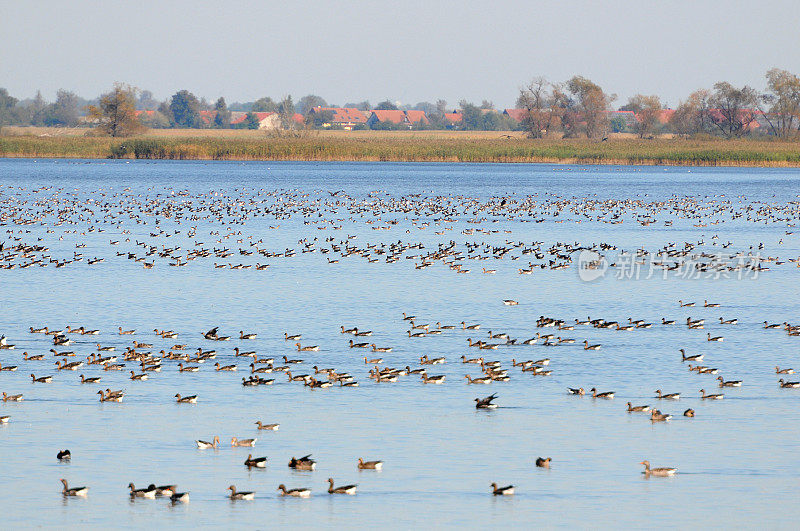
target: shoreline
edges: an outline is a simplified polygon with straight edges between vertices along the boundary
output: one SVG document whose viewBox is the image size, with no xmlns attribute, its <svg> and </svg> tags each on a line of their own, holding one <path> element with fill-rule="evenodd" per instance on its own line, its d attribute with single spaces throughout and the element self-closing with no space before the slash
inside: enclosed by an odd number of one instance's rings
<svg viewBox="0 0 800 531">
<path fill-rule="evenodd" d="M 722 140 L 662 139 L 648 140 L 612 138 L 606 142 L 585 139 L 531 140 L 517 137 L 505 138 L 488 135 L 451 135 L 447 136 L 401 135 L 348 136 L 324 133 L 297 137 L 268 137 L 263 134 L 240 137 L 227 136 L 223 133 L 216 136 L 184 136 L 161 134 L 124 139 L 78 136 L 0 136 L 0 158 L 107 159 L 150 160 L 304 161 L 329 162 L 431 162 L 454 163 L 524 163 L 582 165 L 602 165 L 800 168 L 800 143 L 754 140 Z"/>
</svg>

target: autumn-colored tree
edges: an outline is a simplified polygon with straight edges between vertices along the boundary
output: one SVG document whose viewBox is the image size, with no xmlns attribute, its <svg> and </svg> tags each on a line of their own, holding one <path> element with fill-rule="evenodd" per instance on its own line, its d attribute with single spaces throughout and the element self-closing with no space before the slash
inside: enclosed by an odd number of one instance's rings
<svg viewBox="0 0 800 531">
<path fill-rule="evenodd" d="M 756 118 L 754 110 L 758 104 L 758 93 L 749 86 L 738 88 L 727 82 L 719 82 L 714 85 L 714 90 L 708 102 L 712 108 L 712 122 L 724 136 L 728 138 L 739 137 L 749 132 L 749 127 Z"/>
<path fill-rule="evenodd" d="M 766 74 L 768 85 L 768 92 L 762 96 L 763 101 L 769 106 L 768 111 L 765 115 L 773 133 L 780 138 L 799 137 L 800 125 L 800 77 L 785 70 L 772 68 Z"/>
<path fill-rule="evenodd" d="M 101 96 L 98 106 L 89 105 L 89 116 L 98 121 L 97 130 L 114 137 L 128 136 L 140 133 L 146 130 L 137 116 L 135 106 L 137 90 L 133 87 L 116 82 L 112 91 Z"/>
<path fill-rule="evenodd" d="M 611 103 L 616 99 L 616 95 L 607 95 L 602 88 L 590 80 L 582 76 L 573 76 L 566 84 L 567 89 L 574 99 L 574 104 L 570 112 L 579 114 L 572 122 L 581 122 L 585 133 L 588 138 L 595 138 L 607 134 L 609 124 L 608 119 L 608 113 Z"/>
<path fill-rule="evenodd" d="M 634 112 L 636 116 L 636 121 L 633 126 L 633 128 L 640 138 L 653 135 L 659 123 L 659 119 L 662 107 L 659 97 L 655 95 L 648 96 L 646 95 L 638 94 L 628 99 L 628 103 L 625 107 L 625 110 L 629 110 Z"/>
<path fill-rule="evenodd" d="M 543 77 L 537 77 L 526 86 L 520 89 L 520 94 L 516 103 L 517 107 L 526 110 L 520 123 L 529 138 L 542 138 L 548 134 L 557 123 L 561 108 L 558 104 L 559 97 L 562 93 L 559 87 L 552 85 Z"/>
<path fill-rule="evenodd" d="M 712 126 L 709 113 L 709 104 L 710 92 L 704 89 L 700 89 L 690 94 L 687 100 L 680 103 L 671 117 L 669 123 L 670 128 L 676 133 L 684 135 L 690 135 L 709 132 Z"/>
</svg>

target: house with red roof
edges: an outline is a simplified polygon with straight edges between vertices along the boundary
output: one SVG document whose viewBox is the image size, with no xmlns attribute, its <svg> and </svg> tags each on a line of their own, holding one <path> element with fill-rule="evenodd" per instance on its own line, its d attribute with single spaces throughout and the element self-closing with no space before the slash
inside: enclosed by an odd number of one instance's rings
<svg viewBox="0 0 800 531">
<path fill-rule="evenodd" d="M 414 110 L 372 110 L 366 124 L 372 129 L 380 124 L 392 124 L 410 129 L 416 125 L 427 125 L 430 123 L 424 111 Z"/>
<path fill-rule="evenodd" d="M 363 112 L 355 108 L 316 107 L 314 107 L 308 113 L 313 116 L 325 113 L 331 113 L 330 120 L 322 122 L 322 127 L 327 128 L 334 126 L 340 127 L 346 130 L 350 130 L 359 125 L 366 125 L 367 117 Z"/>
<path fill-rule="evenodd" d="M 504 109 L 503 115 L 507 116 L 516 122 L 521 122 L 526 118 L 528 114 L 528 109 L 509 108 L 511 109 Z"/>
<path fill-rule="evenodd" d="M 461 124 L 463 120 L 463 113 L 455 111 L 444 113 L 443 115 L 447 129 L 451 129 Z"/>
</svg>

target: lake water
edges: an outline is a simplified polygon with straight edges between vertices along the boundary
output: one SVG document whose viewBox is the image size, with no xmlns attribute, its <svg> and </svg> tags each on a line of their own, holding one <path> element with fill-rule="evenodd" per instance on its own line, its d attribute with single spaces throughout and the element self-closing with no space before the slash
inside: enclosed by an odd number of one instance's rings
<svg viewBox="0 0 800 531">
<path fill-rule="evenodd" d="M 0 242 L 46 246 L 51 259 L 84 258 L 64 266 L 0 269 L 0 331 L 16 349 L 0 351 L 0 364 L 20 366 L 16 372 L 0 372 L 0 391 L 25 394 L 22 402 L 0 402 L 0 414 L 12 417 L 0 430 L 2 510 L 4 527 L 216 527 L 491 528 L 502 527 L 796 527 L 800 478 L 800 389 L 779 389 L 774 366 L 800 368 L 800 339 L 762 324 L 800 321 L 797 259 L 800 171 L 793 169 L 670 168 L 609 166 L 0 160 Z M 544 253 L 558 241 L 583 246 L 605 243 L 618 247 L 606 256 L 692 242 L 693 253 L 777 257 L 765 272 L 684 278 L 642 265 L 641 278 L 622 278 L 624 257 L 593 282 L 582 281 L 576 266 L 518 274 L 529 262 L 548 263 L 516 247 L 501 259 L 463 260 L 464 275 L 439 261 L 419 270 L 422 255 L 452 241 L 467 256 L 466 242 L 498 248 L 541 241 Z M 147 381 L 130 381 L 129 372 L 84 365 L 77 372 L 56 370 L 50 349 L 76 351 L 75 361 L 97 352 L 96 345 L 115 346 L 118 357 L 133 340 L 153 344 L 154 353 L 178 343 L 218 351 L 197 373 L 181 373 L 171 359 Z M 312 390 L 278 372 L 274 386 L 242 387 L 251 359 L 232 355 L 236 346 L 266 356 L 304 359 L 294 372 L 314 374 L 313 365 L 349 372 L 361 385 Z M 430 374 L 447 375 L 444 385 L 426 385 L 414 374 L 390 383 L 369 380 L 363 357 L 383 357 L 386 366 L 417 368 L 422 355 L 447 358 L 445 364 L 427 366 Z M 152 270 L 126 256 L 145 254 L 136 241 L 159 247 L 180 247 L 175 256 L 200 247 L 233 250 L 233 256 L 200 258 L 183 267 L 169 267 L 170 258 L 151 255 Z M 539 315 L 562 319 L 644 320 L 654 327 L 623 331 L 580 325 L 569 331 L 535 326 Z M 502 346 L 494 351 L 467 347 L 467 338 L 489 341 L 488 330 L 522 340 L 543 333 L 576 339 L 575 344 Z M 130 501 L 127 483 L 176 484 L 192 501 L 172 506 L 167 499 Z M 422 243 L 391 264 L 373 250 L 370 257 L 319 252 L 344 243 L 360 249 L 394 243 Z M 463 375 L 481 376 L 479 366 L 459 362 L 462 355 L 501 361 L 511 381 L 468 386 Z M 689 372 L 678 351 L 699 354 L 727 380 L 743 380 L 743 387 L 718 389 L 715 376 Z M 28 333 L 29 327 L 64 328 L 69 325 L 101 330 L 100 335 L 73 335 L 70 347 L 53 347 L 50 336 Z M 459 325 L 438 335 L 409 339 L 405 311 L 422 323 Z M 551 358 L 549 378 L 521 372 L 510 360 Z M 626 412 L 627 401 L 654 406 L 674 416 L 670 423 L 652 423 L 647 414 Z M 676 477 L 644 477 L 640 460 L 678 468 Z M 326 478 L 359 485 L 357 496 L 328 496 Z M 567 386 L 617 392 L 613 401 L 567 395 Z M 318 462 L 315 472 L 296 472 L 286 466 L 290 458 L 311 453 Z M 87 499 L 62 497 L 59 479 L 91 487 Z M 238 253 L 260 239 L 258 247 L 278 254 L 294 248 L 297 256 L 268 257 Z M 276 488 L 311 487 L 311 499 L 282 499 Z M 499 409 L 478 412 L 472 399 L 497 392 Z M 123 403 L 99 403 L 99 388 L 125 389 Z M 536 217 L 498 207 L 502 197 L 512 206 L 528 199 Z M 318 352 L 298 352 L 283 332 L 302 334 L 301 344 L 321 346 Z M 350 339 L 394 348 L 389 354 L 348 347 Z M 256 491 L 255 501 L 229 501 L 225 488 Z M 490 482 L 516 485 L 514 497 L 491 496 Z M 266 468 L 249 470 L 242 464 L 249 453 L 270 458 Z M 384 460 L 383 471 L 358 471 L 357 458 Z M 230 342 L 205 341 L 200 333 L 217 325 Z M 231 448 L 230 437 L 258 438 L 255 448 Z M 216 268 L 214 265 L 269 263 L 267 270 Z M 197 450 L 195 439 L 222 440 L 219 450 Z M 654 390 L 683 393 L 677 402 L 655 400 Z M 366 339 L 339 332 L 342 326 L 374 331 Z M 688 317 L 707 320 L 704 330 L 690 330 L 683 323 Z M 197 404 L 176 404 L 175 393 L 200 396 Z M 254 421 L 281 423 L 278 431 L 257 431 Z M 61 449 L 71 449 L 72 462 L 60 464 L 54 456 Z M 214 363 L 239 365 L 238 372 L 214 372 Z M 103 377 L 100 384 L 80 385 L 80 374 Z M 32 384 L 30 374 L 54 376 L 51 384 Z M 700 400 L 700 388 L 724 397 L 722 401 Z M 161 339 L 155 328 L 178 331 L 178 339 Z M 550 470 L 535 467 L 538 456 L 553 458 Z M 21 353 L 46 354 L 46 361 L 24 361 Z M 300 240 L 316 240 L 313 252 L 302 253 Z M 462 331 L 460 322 L 481 323 L 480 330 Z M 259 334 L 255 340 L 237 340 L 240 330 Z M 603 344 L 599 351 L 583 350 L 582 341 Z M 25 264 L 43 252 L 4 263 Z M 116 334 L 119 326 L 137 331 L 134 336 Z M 657 220 L 647 226 L 636 221 L 646 214 Z M 718 318 L 739 319 L 736 325 L 720 325 Z M 697 307 L 679 307 L 678 300 L 697 302 Z M 705 298 L 721 307 L 702 307 Z M 708 342 L 707 332 L 725 341 Z"/>
</svg>

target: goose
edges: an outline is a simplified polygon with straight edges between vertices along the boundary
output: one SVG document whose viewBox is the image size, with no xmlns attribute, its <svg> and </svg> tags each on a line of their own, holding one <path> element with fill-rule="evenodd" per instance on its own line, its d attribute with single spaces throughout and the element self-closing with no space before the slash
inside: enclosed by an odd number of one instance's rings
<svg viewBox="0 0 800 531">
<path fill-rule="evenodd" d="M 764 321 L 764 328 L 767 329 L 777 329 L 781 328 L 781 325 L 776 323 L 777 324 L 770 324 L 766 321 Z"/>
<path fill-rule="evenodd" d="M 721 304 L 717 303 L 710 303 L 706 300 L 704 300 L 704 307 L 709 308 L 719 308 Z"/>
<path fill-rule="evenodd" d="M 673 475 L 677 472 L 676 468 L 663 467 L 659 468 L 653 468 L 651 469 L 649 461 L 646 460 L 639 463 L 645 466 L 645 470 L 642 472 L 647 476 L 651 475 L 664 477 Z"/>
<path fill-rule="evenodd" d="M 256 438 L 248 439 L 239 439 L 235 437 L 232 437 L 231 442 L 231 447 L 254 447 L 257 440 Z"/>
<path fill-rule="evenodd" d="M 177 489 L 177 485 L 167 485 L 157 486 L 154 484 L 150 484 L 148 488 L 155 489 L 156 496 L 161 497 L 170 497 L 174 494 Z"/>
<path fill-rule="evenodd" d="M 311 458 L 311 454 L 298 458 L 292 457 L 289 463 L 288 462 L 288 467 L 292 468 L 296 470 L 302 470 L 311 471 L 315 470 L 316 466 L 316 461 Z"/>
<path fill-rule="evenodd" d="M 297 346 L 298 351 L 318 351 L 320 350 L 319 346 L 301 346 L 301 344 L 300 343 L 296 343 L 296 348 Z"/>
<path fill-rule="evenodd" d="M 177 403 L 190 403 L 192 404 L 197 403 L 197 395 L 185 396 L 182 397 L 180 393 L 179 393 L 175 395 L 175 397 L 177 399 Z"/>
<path fill-rule="evenodd" d="M 455 326 L 453 325 L 443 325 L 439 322 L 437 322 L 436 325 L 437 325 L 437 329 L 446 330 L 451 330 L 455 329 Z"/>
<path fill-rule="evenodd" d="M 237 491 L 235 486 L 232 485 L 227 488 L 231 491 L 230 499 L 235 500 L 253 500 L 256 492 L 248 491 Z"/>
<path fill-rule="evenodd" d="M 514 306 L 519 305 L 519 302 L 515 300 L 509 299 L 505 299 L 507 300 L 503 300 L 503 304 L 507 306 Z"/>
<path fill-rule="evenodd" d="M 720 376 L 716 379 L 719 380 L 719 387 L 741 387 L 742 385 L 742 381 L 740 380 L 730 380 L 728 381 L 724 380 L 722 376 Z"/>
<path fill-rule="evenodd" d="M 83 384 L 92 384 L 97 383 L 102 379 L 99 377 L 95 377 L 85 378 L 83 374 L 80 375 L 82 385 Z"/>
<path fill-rule="evenodd" d="M 425 337 L 426 334 L 423 332 L 419 332 L 413 333 L 409 330 L 407 333 L 410 339 L 411 338 L 418 338 Z"/>
<path fill-rule="evenodd" d="M 419 359 L 422 364 L 429 364 L 433 365 L 438 364 L 443 364 L 446 362 L 446 358 L 444 357 L 429 358 L 427 355 L 425 355 Z"/>
<path fill-rule="evenodd" d="M 105 395 L 101 389 L 96 393 L 100 395 L 100 402 L 122 402 L 123 398 L 124 398 L 124 394 L 120 392 L 111 392 L 109 389 Z"/>
<path fill-rule="evenodd" d="M 490 486 L 492 487 L 493 491 L 493 495 L 513 495 L 515 491 L 514 486 L 510 485 L 502 487 L 498 487 L 497 483 L 493 482 Z"/>
<path fill-rule="evenodd" d="M 309 374 L 292 375 L 291 371 L 286 371 L 286 373 L 289 379 L 289 381 L 301 381 L 305 382 L 309 380 L 310 376 Z"/>
<path fill-rule="evenodd" d="M 428 376 L 426 373 L 421 374 L 422 379 L 425 384 L 442 384 L 445 382 L 446 376 L 442 375 Z"/>
<path fill-rule="evenodd" d="M 676 400 L 680 398 L 680 393 L 672 393 L 662 394 L 662 391 L 658 388 L 655 392 L 657 396 L 655 397 L 659 399 Z"/>
<path fill-rule="evenodd" d="M 357 327 L 353 329 L 355 330 L 354 335 L 358 337 L 365 337 L 370 336 L 374 333 L 371 331 L 360 331 Z M 427 325 L 424 325 L 427 331 Z"/>
<path fill-rule="evenodd" d="M 465 375 L 466 380 L 467 378 L 468 384 L 489 384 L 493 381 L 491 377 L 487 377 L 471 378 L 470 375 Z"/>
<path fill-rule="evenodd" d="M 602 347 L 601 346 L 600 344 L 596 344 L 590 345 L 587 339 L 584 342 L 584 350 L 598 350 Z"/>
<path fill-rule="evenodd" d="M 631 402 L 627 402 L 627 411 L 630 412 L 648 412 L 650 409 L 650 405 L 632 406 Z"/>
<path fill-rule="evenodd" d="M 469 364 L 480 364 L 485 360 L 482 358 L 473 358 L 469 359 L 465 357 L 467 356 L 462 355 L 461 357 L 462 363 Z"/>
<path fill-rule="evenodd" d="M 183 503 L 189 503 L 189 492 L 180 492 L 182 493 L 175 492 L 170 496 L 170 500 L 172 504 Z"/>
<path fill-rule="evenodd" d="M 26 361 L 41 361 L 45 359 L 45 356 L 42 354 L 29 356 L 27 352 L 23 352 L 23 359 Z"/>
<path fill-rule="evenodd" d="M 311 490 L 307 488 L 301 488 L 289 489 L 287 490 L 284 484 L 280 484 L 277 490 L 280 491 L 282 496 L 286 496 L 306 498 L 310 497 L 311 493 Z"/>
<path fill-rule="evenodd" d="M 653 422 L 664 422 L 669 421 L 673 416 L 669 414 L 664 414 L 654 408 L 651 412 L 651 416 L 650 420 Z"/>
<path fill-rule="evenodd" d="M 387 353 L 392 352 L 392 347 L 378 347 L 374 344 L 372 344 L 372 351 L 375 352 L 380 352 Z"/>
<path fill-rule="evenodd" d="M 355 495 L 358 486 L 354 484 L 334 488 L 334 481 L 332 478 L 328 478 L 329 485 L 328 492 L 330 494 L 342 494 Z"/>
<path fill-rule="evenodd" d="M 784 381 L 783 379 L 779 379 L 779 386 L 782 388 L 800 388 L 800 382 Z"/>
<path fill-rule="evenodd" d="M 550 466 L 551 459 L 550 457 L 546 458 L 538 457 L 535 463 L 537 468 L 538 467 L 543 468 L 548 468 L 549 470 Z"/>
<path fill-rule="evenodd" d="M 238 370 L 236 365 L 232 365 L 222 366 L 217 362 L 216 364 L 215 362 L 215 370 L 218 371 L 234 371 Z M 253 366 L 253 364 L 250 365 Z"/>
<path fill-rule="evenodd" d="M 249 333 L 245 334 L 244 332 L 240 330 L 240 340 L 252 340 L 256 339 L 257 335 L 256 333 Z"/>
<path fill-rule="evenodd" d="M 347 381 L 339 380 L 340 386 L 341 387 L 358 387 L 359 385 L 357 381 Z"/>
<path fill-rule="evenodd" d="M 341 326 L 341 333 L 347 333 L 354 334 L 357 330 L 357 328 L 353 327 L 355 328 L 345 329 L 345 327 L 343 326 Z"/>
<path fill-rule="evenodd" d="M 379 460 L 368 461 L 364 461 L 363 458 L 359 457 L 357 466 L 359 470 L 382 470 L 383 465 L 383 461 Z"/>
<path fill-rule="evenodd" d="M 54 349 L 50 349 L 50 353 L 51 351 L 55 357 L 71 357 L 75 356 L 75 353 L 71 351 L 64 351 L 59 353 Z"/>
<path fill-rule="evenodd" d="M 255 424 L 257 425 L 257 429 L 260 430 L 272 430 L 274 431 L 279 429 L 280 425 L 280 424 L 276 423 L 268 424 L 262 424 L 262 422 L 258 420 Z"/>
<path fill-rule="evenodd" d="M 1 399 L 5 402 L 10 401 L 23 401 L 23 394 L 11 395 L 7 395 L 6 392 L 2 392 L 3 398 Z"/>
<path fill-rule="evenodd" d="M 112 352 L 116 350 L 116 347 L 112 346 L 102 346 L 99 344 L 97 344 L 97 348 L 98 352 Z"/>
<path fill-rule="evenodd" d="M 356 343 L 351 339 L 350 341 L 349 339 L 349 344 L 350 348 L 365 348 L 369 347 L 369 343 L 365 342 Z"/>
<path fill-rule="evenodd" d="M 709 332 L 707 335 L 707 341 L 721 342 L 725 339 L 724 338 L 723 336 L 716 336 L 712 337 Z"/>
<path fill-rule="evenodd" d="M 787 368 L 781 369 L 777 366 L 775 367 L 776 371 L 776 374 L 793 374 L 794 370 L 791 368 Z"/>
<path fill-rule="evenodd" d="M 118 327 L 119 332 L 117 333 L 120 335 L 131 335 L 135 334 L 135 330 L 123 330 L 123 328 L 122 327 Z"/>
<path fill-rule="evenodd" d="M 675 320 L 668 320 L 662 317 L 662 325 L 673 325 L 675 324 Z"/>
<path fill-rule="evenodd" d="M 701 395 L 701 399 L 703 399 L 720 400 L 724 398 L 724 394 L 706 394 L 705 388 L 700 390 Z"/>
<path fill-rule="evenodd" d="M 491 402 L 497 398 L 496 393 L 489 396 L 482 398 L 475 398 L 474 400 L 476 403 L 476 409 L 495 409 L 499 406 Z"/>
<path fill-rule="evenodd" d="M 243 352 L 237 347 L 235 347 L 234 350 L 234 355 L 237 357 L 256 357 L 256 353 L 255 351 L 251 351 Z"/>
<path fill-rule="evenodd" d="M 40 328 L 36 328 L 30 327 L 30 333 L 46 333 L 47 331 L 47 327 Z"/>
<path fill-rule="evenodd" d="M 685 410 L 683 414 L 683 416 L 687 417 L 691 417 L 690 418 L 695 416 L 695 412 L 693 409 L 689 408 L 690 409 Z"/>
<path fill-rule="evenodd" d="M 100 334 L 100 330 L 90 330 L 84 329 L 86 328 L 82 326 L 77 330 L 83 335 L 98 335 Z"/>
<path fill-rule="evenodd" d="M 156 495 L 156 490 L 155 485 L 151 485 L 146 488 L 142 489 L 135 489 L 134 483 L 129 483 L 130 495 L 132 498 L 136 497 L 154 499 Z"/>
<path fill-rule="evenodd" d="M 680 307 L 694 307 L 695 305 L 695 303 L 693 302 L 689 302 L 685 303 L 681 300 L 679 300 L 679 303 Z"/>
<path fill-rule="evenodd" d="M 249 468 L 255 467 L 260 468 L 265 468 L 267 461 L 267 457 L 262 457 L 252 458 L 252 454 L 248 454 L 248 457 L 243 464 Z"/>
<path fill-rule="evenodd" d="M 426 372 L 425 368 L 412 369 L 407 365 L 405 369 L 406 369 L 407 374 L 411 375 L 412 374 L 421 374 Z"/>
<path fill-rule="evenodd" d="M 0 371 L 16 371 L 19 367 L 15 365 L 7 366 L 2 366 L 2 364 L 0 364 Z M 69 368 L 71 370 L 77 369 L 77 365 L 74 369 Z M 58 362 L 56 364 L 58 367 Z M 79 363 L 82 365 L 82 362 Z M 68 368 L 68 367 L 65 366 L 65 368 Z"/>
<path fill-rule="evenodd" d="M 197 440 L 195 441 L 197 445 L 198 449 L 215 449 L 219 447 L 219 437 L 214 435 L 212 442 L 205 441 L 201 440 Z"/>
<path fill-rule="evenodd" d="M 467 330 L 476 330 L 480 329 L 481 324 L 476 324 L 468 325 L 463 321 L 459 324 L 462 324 L 462 329 Z"/>
<path fill-rule="evenodd" d="M 143 381 L 148 379 L 148 375 L 145 373 L 140 374 L 136 375 L 134 371 L 130 371 L 131 377 L 130 375 L 130 379 L 135 381 L 140 380 L 138 381 Z"/>
<path fill-rule="evenodd" d="M 88 489 L 90 488 L 85 486 L 81 487 L 76 487 L 70 488 L 68 485 L 67 480 L 63 478 L 59 480 L 62 482 L 63 486 L 62 494 L 65 496 L 75 496 L 86 497 L 88 494 Z"/>
<path fill-rule="evenodd" d="M 584 396 L 585 392 L 583 388 L 581 387 L 579 388 L 567 388 L 568 390 L 568 394 L 573 395 Z"/>
<path fill-rule="evenodd" d="M 60 461 L 64 461 L 71 460 L 71 452 L 67 449 L 63 450 L 62 450 L 57 453 L 57 459 Z"/>
<path fill-rule="evenodd" d="M 76 371 L 79 367 L 83 366 L 83 362 L 81 361 L 68 363 L 65 360 L 61 366 L 60 362 L 56 362 L 56 367 L 57 365 L 58 370 L 69 370 Z M 15 370 L 16 368 L 9 370 Z"/>
<path fill-rule="evenodd" d="M 383 358 L 376 358 L 370 359 L 364 356 L 364 360 L 365 364 L 370 365 L 368 364 L 374 365 L 383 363 Z"/>
<path fill-rule="evenodd" d="M 416 316 L 412 315 L 407 315 L 405 314 L 407 313 L 403 312 L 403 320 L 407 320 L 410 321 L 416 319 Z"/>
<path fill-rule="evenodd" d="M 184 367 L 182 363 L 178 363 L 179 372 L 198 372 L 199 370 L 199 366 L 186 366 Z"/>
<path fill-rule="evenodd" d="M 592 397 L 595 398 L 609 399 L 613 399 L 614 397 L 615 392 L 607 392 L 597 393 L 596 389 L 592 388 L 590 391 L 592 392 Z"/>
<path fill-rule="evenodd" d="M 732 319 L 725 320 L 721 317 L 719 318 L 720 324 L 727 325 L 733 325 L 738 323 L 738 319 L 734 318 Z"/>
<path fill-rule="evenodd" d="M 36 378 L 34 374 L 31 374 L 32 381 L 35 383 L 51 383 L 52 381 L 52 376 L 37 377 Z"/>
<path fill-rule="evenodd" d="M 285 341 L 297 341 L 301 339 L 303 335 L 299 334 L 295 334 L 291 335 L 286 332 L 284 333 L 285 339 Z"/>
<path fill-rule="evenodd" d="M 694 355 L 686 356 L 685 351 L 684 349 L 678 349 L 681 354 L 682 358 L 682 362 L 690 361 L 691 362 L 701 362 L 704 356 L 703 354 L 698 354 Z"/>
</svg>

